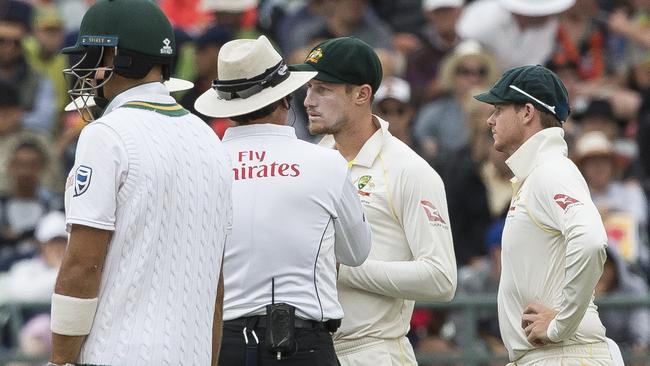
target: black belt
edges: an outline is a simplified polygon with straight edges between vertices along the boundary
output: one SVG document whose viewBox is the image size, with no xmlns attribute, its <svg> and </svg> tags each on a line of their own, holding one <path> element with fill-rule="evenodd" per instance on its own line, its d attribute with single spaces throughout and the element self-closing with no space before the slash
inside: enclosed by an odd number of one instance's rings
<svg viewBox="0 0 650 366">
<path fill-rule="evenodd" d="M 241 327 L 246 327 L 252 324 L 256 324 L 254 328 L 266 328 L 266 315 L 256 316 L 242 317 L 232 320 L 224 321 L 224 325 L 227 325 Z M 327 329 L 325 323 L 313 320 L 308 320 L 302 319 L 295 317 L 295 323 L 294 328 L 299 329 Z"/>
</svg>

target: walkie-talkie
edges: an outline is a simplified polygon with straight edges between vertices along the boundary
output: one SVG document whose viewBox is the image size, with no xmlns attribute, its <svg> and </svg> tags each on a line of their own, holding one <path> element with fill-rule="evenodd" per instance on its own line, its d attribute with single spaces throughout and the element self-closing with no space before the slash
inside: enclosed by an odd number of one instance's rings
<svg viewBox="0 0 650 366">
<path fill-rule="evenodd" d="M 266 334 L 265 341 L 267 349 L 277 355 L 277 360 L 280 360 L 282 353 L 290 353 L 294 351 L 295 343 L 295 307 L 285 303 L 274 303 L 274 278 L 272 278 L 272 303 L 266 306 Z"/>
</svg>

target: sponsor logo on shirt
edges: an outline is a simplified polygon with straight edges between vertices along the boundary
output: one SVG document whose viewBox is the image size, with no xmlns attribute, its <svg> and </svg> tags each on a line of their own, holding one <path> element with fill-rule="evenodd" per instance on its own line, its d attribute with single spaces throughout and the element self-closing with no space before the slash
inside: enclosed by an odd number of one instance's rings
<svg viewBox="0 0 650 366">
<path fill-rule="evenodd" d="M 511 202 L 506 218 L 509 218 L 514 217 L 517 205 L 520 199 L 520 197 L 519 192 L 511 201 Z"/>
<path fill-rule="evenodd" d="M 91 181 L 92 172 L 92 168 L 87 166 L 81 165 L 76 169 L 74 177 L 75 177 L 74 184 L 74 197 L 80 196 L 87 191 L 90 185 Z"/>
<path fill-rule="evenodd" d="M 360 177 L 354 182 L 354 184 L 358 190 L 358 194 L 365 197 L 370 196 L 375 186 L 374 182 L 372 180 L 372 176 L 368 175 L 364 175 Z"/>
<path fill-rule="evenodd" d="M 557 194 L 553 197 L 555 201 L 565 212 L 569 207 L 575 204 L 581 204 L 581 202 L 576 199 L 564 194 Z"/>
<path fill-rule="evenodd" d="M 440 214 L 438 209 L 430 202 L 425 200 L 421 200 L 420 203 L 422 206 L 427 216 L 429 221 L 432 223 L 439 223 L 445 225 L 447 224 Z"/>
<path fill-rule="evenodd" d="M 301 173 L 299 163 L 283 162 L 269 162 L 265 160 L 267 156 L 266 151 L 238 151 L 238 158 L 239 166 L 234 166 L 232 170 L 236 181 L 241 180 L 262 178 L 275 177 L 298 177 Z"/>
</svg>

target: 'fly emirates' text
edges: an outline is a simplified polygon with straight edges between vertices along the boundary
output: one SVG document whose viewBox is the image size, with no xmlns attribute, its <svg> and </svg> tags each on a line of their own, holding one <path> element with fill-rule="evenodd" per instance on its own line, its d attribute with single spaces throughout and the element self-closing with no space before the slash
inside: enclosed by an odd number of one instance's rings
<svg viewBox="0 0 650 366">
<path fill-rule="evenodd" d="M 238 151 L 238 157 L 239 167 L 234 167 L 233 170 L 235 180 L 262 178 L 271 177 L 296 177 L 300 175 L 299 164 L 295 163 L 280 163 L 276 162 L 268 163 L 264 161 L 266 157 L 266 151 Z"/>
</svg>

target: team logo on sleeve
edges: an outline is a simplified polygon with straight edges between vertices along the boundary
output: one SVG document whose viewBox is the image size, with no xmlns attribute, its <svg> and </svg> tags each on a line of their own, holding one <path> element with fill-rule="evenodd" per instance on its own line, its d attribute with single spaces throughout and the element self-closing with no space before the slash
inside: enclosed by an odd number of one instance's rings
<svg viewBox="0 0 650 366">
<path fill-rule="evenodd" d="M 566 211 L 566 209 L 570 206 L 574 204 L 578 204 L 581 202 L 569 196 L 564 194 L 556 194 L 554 197 L 555 202 L 564 210 Z"/>
<path fill-rule="evenodd" d="M 425 200 L 423 200 L 419 202 L 422 206 L 427 216 L 429 221 L 432 223 L 439 223 L 445 225 L 447 224 L 440 214 L 438 209 L 430 202 Z"/>
<path fill-rule="evenodd" d="M 81 165 L 75 170 L 74 191 L 74 197 L 81 195 L 86 192 L 89 187 L 91 180 L 92 172 L 92 168 L 82 165 Z"/>
</svg>

